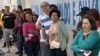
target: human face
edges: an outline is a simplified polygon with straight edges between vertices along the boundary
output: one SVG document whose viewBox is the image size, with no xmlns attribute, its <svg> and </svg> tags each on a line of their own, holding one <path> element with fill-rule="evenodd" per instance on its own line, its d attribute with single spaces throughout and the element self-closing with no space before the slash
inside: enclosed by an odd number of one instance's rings
<svg viewBox="0 0 100 56">
<path fill-rule="evenodd" d="M 33 20 L 36 22 L 38 18 L 35 16 L 33 16 Z"/>
<path fill-rule="evenodd" d="M 32 22 L 32 15 L 31 15 L 27 13 L 26 15 L 25 13 L 25 18 L 28 22 Z"/>
<path fill-rule="evenodd" d="M 44 13 L 48 13 L 50 9 L 50 7 L 48 3 L 47 2 L 43 2 L 42 4 L 41 2 L 41 7 Z"/>
<path fill-rule="evenodd" d="M 88 19 L 84 18 L 83 17 L 82 27 L 84 32 L 89 32 L 91 29 L 91 25 Z"/>
<path fill-rule="evenodd" d="M 9 7 L 5 7 L 5 13 L 9 13 L 10 12 L 10 8 Z"/>
<path fill-rule="evenodd" d="M 55 12 L 54 11 L 51 15 L 51 19 L 53 22 L 57 22 L 59 18 L 58 17 L 57 13 Z"/>
<path fill-rule="evenodd" d="M 19 8 L 17 8 L 18 13 L 19 12 L 21 12 L 23 11 Z"/>
<path fill-rule="evenodd" d="M 16 19 L 20 19 L 21 17 L 22 16 L 18 13 L 14 14 L 16 15 Z"/>
</svg>

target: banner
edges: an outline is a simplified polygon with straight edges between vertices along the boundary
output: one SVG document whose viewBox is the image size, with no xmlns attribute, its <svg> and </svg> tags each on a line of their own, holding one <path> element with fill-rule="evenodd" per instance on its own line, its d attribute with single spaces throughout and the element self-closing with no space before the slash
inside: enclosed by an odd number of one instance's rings
<svg viewBox="0 0 100 56">
<path fill-rule="evenodd" d="M 81 19 L 79 16 L 76 16 L 80 11 L 81 8 L 85 6 L 85 7 L 94 8 L 100 11 L 100 3 L 99 5 L 100 0 L 52 0 L 48 1 L 48 0 L 46 1 L 49 2 L 51 4 L 56 4 L 58 8 L 61 12 L 61 16 L 64 21 L 69 28 L 69 30 L 71 30 L 75 28 L 77 24 Z M 31 2 L 27 4 L 30 4 L 30 8 L 32 8 L 32 10 L 36 12 L 38 15 L 42 14 L 42 12 L 40 6 L 41 2 L 43 2 L 43 0 L 41 1 L 42 0 L 31 0 Z M 44 0 L 45 1 L 47 0 Z"/>
</svg>

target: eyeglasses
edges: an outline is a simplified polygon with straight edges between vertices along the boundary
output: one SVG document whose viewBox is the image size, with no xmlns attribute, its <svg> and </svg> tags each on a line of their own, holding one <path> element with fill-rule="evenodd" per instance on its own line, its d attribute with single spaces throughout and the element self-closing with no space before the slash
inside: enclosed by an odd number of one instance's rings
<svg viewBox="0 0 100 56">
<path fill-rule="evenodd" d="M 47 3 L 46 5 L 42 5 L 41 8 L 43 8 L 49 6 Z"/>
</svg>

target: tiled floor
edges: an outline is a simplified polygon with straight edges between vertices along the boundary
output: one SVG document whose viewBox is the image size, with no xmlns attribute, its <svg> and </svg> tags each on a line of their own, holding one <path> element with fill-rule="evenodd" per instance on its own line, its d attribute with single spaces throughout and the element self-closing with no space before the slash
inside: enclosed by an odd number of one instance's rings
<svg viewBox="0 0 100 56">
<path fill-rule="evenodd" d="M 17 51 L 14 47 L 10 47 L 10 51 L 11 49 L 10 53 L 5 53 L 5 56 L 19 56 L 14 53 Z M 6 48 L 2 48 L 1 46 L 3 46 L 3 42 L 0 40 L 0 49 L 1 49 L 5 52 L 8 50 Z M 24 56 L 25 56 L 25 55 L 24 54 Z"/>
</svg>

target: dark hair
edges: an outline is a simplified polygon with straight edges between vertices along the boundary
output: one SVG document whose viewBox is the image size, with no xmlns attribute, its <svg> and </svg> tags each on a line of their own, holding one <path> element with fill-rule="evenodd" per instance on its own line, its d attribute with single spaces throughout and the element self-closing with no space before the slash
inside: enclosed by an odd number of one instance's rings
<svg viewBox="0 0 100 56">
<path fill-rule="evenodd" d="M 5 11 L 3 8 L 2 11 Z"/>
<path fill-rule="evenodd" d="M 26 14 L 30 14 L 32 17 L 33 18 L 33 14 L 30 12 L 25 12 L 24 15 L 25 22 L 27 22 L 27 21 L 25 17 Z M 33 23 L 34 21 L 32 18 Z"/>
<path fill-rule="evenodd" d="M 27 8 L 23 10 L 25 11 L 23 12 L 31 12 L 32 14 L 32 9 L 31 8 Z"/>
<path fill-rule="evenodd" d="M 89 9 L 91 10 L 87 11 L 87 13 L 89 16 L 93 16 L 94 17 L 96 21 L 100 21 L 100 15 L 98 10 L 94 9 Z"/>
<path fill-rule="evenodd" d="M 23 10 L 21 5 L 16 6 L 21 9 L 22 10 Z"/>
<path fill-rule="evenodd" d="M 10 7 L 9 6 L 5 6 L 5 8 L 9 8 L 10 10 Z"/>
<path fill-rule="evenodd" d="M 58 9 L 56 5 L 55 4 L 51 4 L 50 7 L 52 9 Z"/>
<path fill-rule="evenodd" d="M 35 15 L 38 19 L 38 15 L 37 14 L 33 14 L 34 17 Z"/>
<path fill-rule="evenodd" d="M 60 18 L 61 15 L 59 10 L 51 10 L 49 14 L 50 19 L 51 18 L 52 13 L 57 13 L 58 18 Z"/>
<path fill-rule="evenodd" d="M 92 27 L 91 30 L 97 30 L 97 26 L 95 18 L 91 16 L 87 16 L 83 17 L 82 23 L 84 19 L 88 19 Z"/>
</svg>

